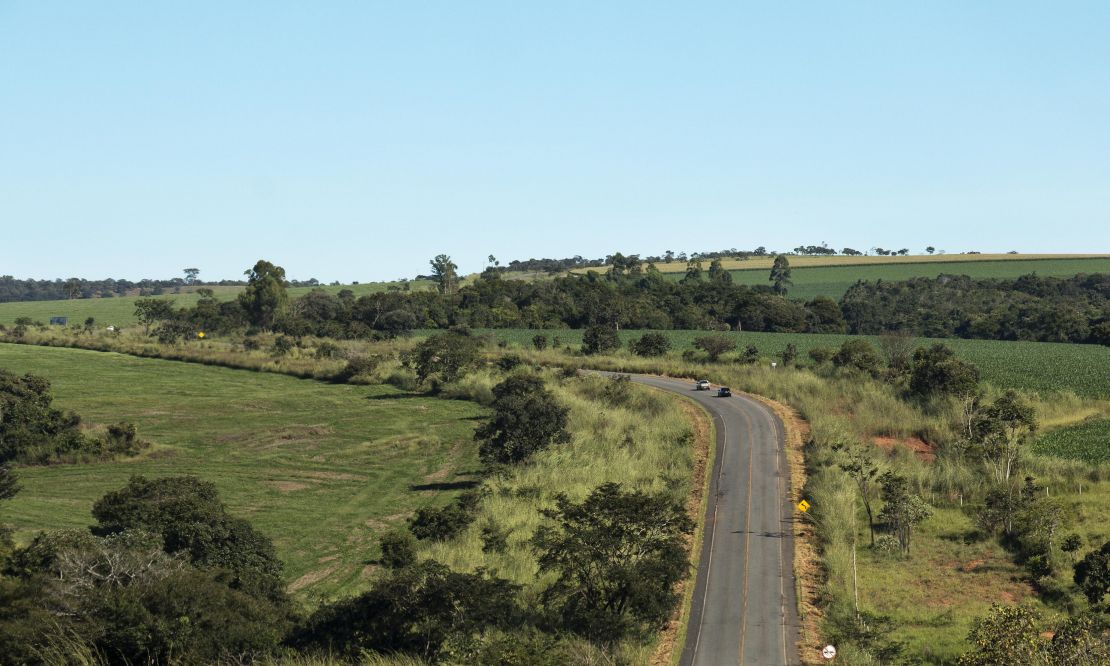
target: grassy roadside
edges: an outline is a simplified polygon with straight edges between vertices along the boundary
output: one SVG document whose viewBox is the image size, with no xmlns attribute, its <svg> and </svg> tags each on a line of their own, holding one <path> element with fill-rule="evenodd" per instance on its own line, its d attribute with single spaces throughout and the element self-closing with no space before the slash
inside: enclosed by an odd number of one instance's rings
<svg viewBox="0 0 1110 666">
<path fill-rule="evenodd" d="M 703 376 L 792 406 L 811 426 L 806 453 L 805 497 L 815 504 L 806 524 L 818 540 L 822 567 L 815 585 L 825 619 L 808 639 L 818 644 L 851 610 L 852 589 L 851 558 L 853 545 L 861 543 L 864 521 L 853 485 L 838 468 L 834 445 L 887 437 L 899 442 L 913 436 L 941 446 L 953 438 L 953 414 L 927 411 L 897 398 L 887 386 L 849 374 L 815 375 L 809 372 L 729 363 L 708 364 L 679 358 L 642 359 L 623 352 L 609 356 L 585 357 L 560 349 L 541 352 L 519 347 L 506 350 L 532 364 L 554 367 L 593 367 L 606 370 L 662 374 L 680 377 Z M 1013 557 L 992 540 L 976 542 L 978 551 L 967 547 L 971 534 L 947 528 L 969 519 L 959 503 L 982 489 L 976 471 L 943 456 L 934 463 L 925 463 L 897 445 L 879 456 L 883 465 L 909 476 L 913 489 L 937 508 L 934 517 L 922 524 L 916 537 L 914 556 L 889 561 L 859 549 L 860 608 L 889 615 L 896 624 L 891 636 L 906 643 L 912 657 L 927 663 L 950 663 L 966 646 L 963 639 L 972 620 L 982 614 L 983 603 L 1028 601 L 1051 615 L 1060 609 L 1045 603 L 1030 586 L 1010 585 L 1025 574 L 1013 566 Z M 1084 538 L 1081 555 L 1107 536 L 1101 519 L 1110 505 L 1110 468 L 1033 457 L 1025 461 L 1026 469 L 1066 505 L 1075 519 L 1070 526 Z M 1029 395 L 1043 421 L 1057 427 L 1107 412 L 1107 401 L 1047 392 Z M 978 597 L 972 601 L 946 582 L 971 574 Z M 472 551 L 481 541 L 475 540 L 458 551 L 461 563 L 486 561 Z M 846 648 L 838 659 L 845 664 L 866 663 L 865 657 Z M 902 604 L 895 592 L 910 584 L 917 586 Z M 618 448 L 623 439 L 611 432 L 601 439 Z M 965 556 L 992 564 L 974 567 L 961 559 Z M 944 610 L 929 614 L 919 611 L 931 605 Z M 952 640 L 936 640 L 939 631 Z M 526 561 L 518 571 L 527 571 Z"/>
</svg>

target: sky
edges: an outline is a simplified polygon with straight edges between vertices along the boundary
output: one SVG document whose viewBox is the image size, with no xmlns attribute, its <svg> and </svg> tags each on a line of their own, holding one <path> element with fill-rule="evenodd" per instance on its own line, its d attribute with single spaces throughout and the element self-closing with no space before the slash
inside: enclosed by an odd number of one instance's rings
<svg viewBox="0 0 1110 666">
<path fill-rule="evenodd" d="M 967 251 L 1110 252 L 1110 3 L 1104 2 L 595 2 L 71 2 L 0 0 L 0 273 L 23 278 L 169 278 L 196 266 L 204 279 L 237 278 L 260 257 L 284 266 L 290 278 L 370 282 L 427 273 L 430 257 L 446 252 L 465 273 L 483 269 L 490 253 L 500 260 L 765 247 L 785 250 L 804 244 Z"/>
</svg>

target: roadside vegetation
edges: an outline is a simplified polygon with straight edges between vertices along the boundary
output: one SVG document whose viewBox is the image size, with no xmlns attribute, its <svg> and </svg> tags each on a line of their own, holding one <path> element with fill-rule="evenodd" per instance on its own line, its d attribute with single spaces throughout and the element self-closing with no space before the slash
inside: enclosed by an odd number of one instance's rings
<svg viewBox="0 0 1110 666">
<path fill-rule="evenodd" d="M 805 497 L 813 507 L 800 521 L 801 537 L 814 540 L 821 554 L 818 594 L 810 600 L 821 614 L 819 636 L 806 635 L 803 656 L 825 642 L 836 643 L 843 664 L 1056 663 L 1068 653 L 1076 664 L 1100 664 L 1107 639 L 1106 515 L 1110 502 L 1110 468 L 1098 455 L 1098 439 L 1110 414 L 1105 367 L 1041 377 L 1029 364 L 1074 355 L 1068 368 L 1086 368 L 1106 347 L 1025 342 L 923 340 L 905 330 L 874 337 L 777 333 L 619 331 L 613 320 L 593 320 L 581 330 L 478 331 L 450 324 L 462 313 L 501 317 L 491 304 L 516 291 L 494 271 L 464 286 L 443 254 L 431 262 L 439 293 L 288 297 L 281 268 L 259 261 L 236 301 L 205 300 L 185 312 L 151 302 L 137 303 L 138 326 L 109 332 L 94 327 L 60 330 L 23 323 L 4 332 L 6 340 L 27 345 L 77 346 L 322 379 L 321 390 L 395 392 L 486 410 L 466 431 L 473 468 L 463 479 L 428 484 L 448 492 L 375 531 L 367 583 L 359 594 L 324 599 L 308 613 L 289 615 L 289 628 L 267 654 L 283 649 L 355 659 L 361 654 L 399 652 L 417 660 L 482 662 L 508 653 L 529 664 L 551 655 L 556 663 L 644 662 L 653 654 L 656 633 L 680 600 L 675 586 L 688 571 L 690 525 L 679 519 L 692 492 L 691 430 L 672 402 L 618 380 L 575 376 L 577 367 L 706 379 L 788 404 L 808 422 Z M 734 290 L 718 265 L 668 293 L 698 308 L 715 307 L 712 297 L 737 298 L 729 316 L 800 317 L 806 330 L 846 329 L 841 306 L 828 299 L 790 304 L 790 263 L 776 259 L 765 291 Z M 1084 336 L 1098 335 L 1102 278 L 971 283 L 974 297 L 1026 300 L 1030 290 L 1063 290 L 1086 301 L 1062 319 L 1059 300 L 1037 296 L 1032 306 L 1057 308 L 1037 326 L 1087 322 Z M 586 276 L 548 289 L 580 289 L 571 300 L 604 308 L 655 284 L 624 257 L 608 276 Z M 441 316 L 409 307 L 444 308 L 441 328 L 413 337 L 417 323 Z M 630 541 L 651 534 L 654 548 L 637 549 L 643 558 L 621 558 Z M 596 561 L 582 562 L 573 543 L 596 543 Z M 1021 660 L 999 661 L 999 645 L 1011 645 Z M 942 282 L 894 287 L 941 293 Z M 5 346 L 26 354 L 81 352 Z M 660 534 L 648 516 L 675 517 Z M 643 313 L 659 306 L 646 296 Z"/>
</svg>

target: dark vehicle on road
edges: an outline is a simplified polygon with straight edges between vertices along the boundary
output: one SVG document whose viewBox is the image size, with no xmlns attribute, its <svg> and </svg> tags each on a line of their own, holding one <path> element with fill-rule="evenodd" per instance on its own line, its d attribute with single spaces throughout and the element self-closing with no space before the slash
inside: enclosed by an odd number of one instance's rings
<svg viewBox="0 0 1110 666">
<path fill-rule="evenodd" d="M 732 393 L 729 387 L 720 387 L 717 393 L 717 397 L 731 397 Z"/>
</svg>

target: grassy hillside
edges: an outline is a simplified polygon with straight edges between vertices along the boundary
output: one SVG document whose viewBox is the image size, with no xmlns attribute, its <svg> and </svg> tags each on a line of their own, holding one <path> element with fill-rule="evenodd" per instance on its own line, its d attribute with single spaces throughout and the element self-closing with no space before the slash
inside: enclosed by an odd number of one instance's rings
<svg viewBox="0 0 1110 666">
<path fill-rule="evenodd" d="M 1110 260 L 1110 254 L 937 254 L 933 255 L 879 256 L 789 256 L 791 267 L 834 267 L 880 265 L 934 264 L 996 262 L 1020 262 L 1032 260 L 1062 260 L 1097 259 Z M 775 256 L 766 256 L 743 259 L 722 259 L 723 268 L 731 271 L 754 270 L 770 270 Z M 686 267 L 684 262 L 674 261 L 670 263 L 658 263 L 657 267 L 664 273 L 671 272 L 683 273 Z M 703 267 L 708 268 L 710 260 L 703 260 Z M 603 269 L 581 269 L 575 272 L 584 272 L 588 270 L 605 270 Z"/>
<path fill-rule="evenodd" d="M 1070 390 L 1081 396 L 1110 398 L 1110 347 L 1053 343 L 950 339 L 938 340 L 923 338 L 918 340 L 919 345 L 941 342 L 951 347 L 962 357 L 976 364 L 982 372 L 984 380 L 998 387 L 1010 387 L 1036 391 Z M 801 357 L 817 347 L 837 347 L 845 340 L 861 337 L 877 343 L 874 337 L 822 334 L 729 332 L 721 334 L 735 339 L 740 350 L 751 344 L 756 346 L 765 360 L 777 360 L 788 343 L 795 344 Z M 531 346 L 533 337 L 538 334 L 546 334 L 550 343 L 557 336 L 562 344 L 581 344 L 583 331 L 566 329 L 538 330 L 512 329 L 486 329 L 485 332 L 509 343 L 526 347 Z M 673 349 L 680 352 L 692 348 L 694 339 L 712 333 L 705 331 L 660 331 L 672 341 Z M 645 331 L 620 331 L 624 344 L 641 336 Z"/>
<path fill-rule="evenodd" d="M 128 420 L 138 424 L 140 436 L 156 446 L 137 461 L 25 468 L 18 470 L 25 490 L 4 508 L 4 522 L 15 525 L 22 540 L 37 530 L 89 525 L 91 504 L 109 490 L 121 488 L 133 473 L 154 476 L 196 474 L 215 483 L 232 513 L 245 517 L 274 540 L 291 589 L 302 597 L 348 593 L 362 585 L 376 551 L 378 534 L 386 526 L 399 524 L 420 505 L 446 502 L 454 493 L 436 489 L 468 477 L 478 462 L 471 433 L 480 410 L 474 403 L 418 397 L 383 386 L 334 385 L 279 375 L 81 350 L 0 344 L 0 366 L 16 372 L 33 372 L 52 380 L 57 405 L 77 411 L 89 422 L 102 423 Z"/>
<path fill-rule="evenodd" d="M 30 317 L 36 321 L 48 322 L 52 316 L 68 316 L 71 324 L 82 324 L 86 318 L 91 316 L 101 325 L 127 325 L 135 322 L 134 303 L 139 296 L 123 296 L 125 297 L 0 303 L 0 324 L 10 325 L 19 317 Z M 323 285 L 317 287 L 331 293 L 337 293 L 344 289 L 349 289 L 357 295 L 361 295 L 382 291 L 397 283 L 376 282 L 356 285 Z M 193 306 L 199 297 L 194 290 L 186 288 L 180 293 L 167 293 L 158 297 L 173 301 L 177 307 Z M 211 287 L 220 301 L 232 300 L 243 287 Z M 409 283 L 411 289 L 420 290 L 433 288 L 430 281 L 414 281 Z M 313 289 L 309 287 L 289 288 L 289 295 L 294 298 L 302 296 Z"/>
</svg>

